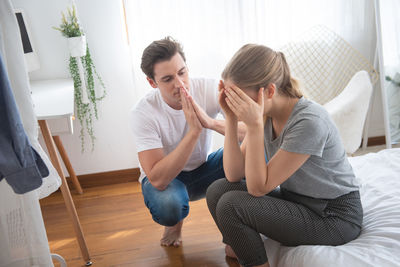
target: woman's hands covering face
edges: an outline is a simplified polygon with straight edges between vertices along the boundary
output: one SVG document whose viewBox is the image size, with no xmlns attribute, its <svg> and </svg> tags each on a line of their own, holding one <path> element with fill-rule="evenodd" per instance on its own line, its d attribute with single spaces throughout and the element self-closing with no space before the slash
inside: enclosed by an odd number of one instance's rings
<svg viewBox="0 0 400 267">
<path fill-rule="evenodd" d="M 251 98 L 242 90 L 233 84 L 231 87 L 224 88 L 223 92 L 225 96 L 225 101 L 226 105 L 229 109 L 239 120 L 244 122 L 248 127 L 263 125 L 264 96 L 264 88 L 259 89 L 257 97 L 257 101 L 255 101 Z M 224 109 L 222 105 L 220 100 L 221 107 Z"/>
</svg>

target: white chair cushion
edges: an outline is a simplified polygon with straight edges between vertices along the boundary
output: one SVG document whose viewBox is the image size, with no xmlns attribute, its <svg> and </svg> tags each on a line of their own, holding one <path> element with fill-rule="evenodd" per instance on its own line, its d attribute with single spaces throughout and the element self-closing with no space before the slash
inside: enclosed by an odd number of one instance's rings
<svg viewBox="0 0 400 267">
<path fill-rule="evenodd" d="M 324 105 L 334 121 L 340 133 L 345 149 L 348 154 L 352 154 L 360 147 L 361 143 L 364 124 L 366 117 L 373 88 L 370 80 L 369 75 L 366 71 L 358 71 L 353 77 L 341 93 L 336 97 Z"/>
</svg>

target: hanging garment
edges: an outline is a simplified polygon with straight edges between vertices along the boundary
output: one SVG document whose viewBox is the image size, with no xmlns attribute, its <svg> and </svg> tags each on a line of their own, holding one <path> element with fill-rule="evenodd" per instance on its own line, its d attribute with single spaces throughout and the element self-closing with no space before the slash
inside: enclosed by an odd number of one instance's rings
<svg viewBox="0 0 400 267">
<path fill-rule="evenodd" d="M 10 0 L 0 0 L 0 49 L 3 65 L 7 70 L 8 77 L 24 130 L 33 149 L 31 151 L 33 158 L 29 159 L 36 164 L 37 155 L 35 154 L 36 150 L 51 174 L 43 180 L 42 186 L 35 190 L 22 194 L 16 194 L 13 189 L 8 183 L 7 178 L 0 181 L 0 267 L 49 267 L 53 266 L 38 198 L 42 196 L 46 196 L 57 189 L 61 183 L 58 175 L 38 141 L 38 130 L 37 119 L 34 113 L 30 91 L 28 76 L 25 65 L 21 39 L 14 11 Z M 6 127 L 1 118 L 0 125 L 0 132 L 6 131 Z M 6 156 L 0 160 L 8 160 L 10 156 Z M 40 169 L 40 165 L 36 167 L 41 177 Z M 0 153 L 3 153 L 3 147 L 0 145 Z M 17 157 L 18 162 L 23 161 Z M 12 148 L 16 147 L 13 142 Z M 2 109 L 0 116 L 4 113 Z M 45 191 L 40 191 L 43 187 Z M 4 108 L 2 103 L 0 107 Z M 0 138 L 4 138 L 1 134 Z M 50 183 L 46 181 L 54 181 Z"/>
<path fill-rule="evenodd" d="M 38 141 L 39 132 L 37 118 L 34 112 L 33 102 L 31 96 L 31 90 L 25 61 L 20 33 L 16 17 L 10 0 L 0 0 L 0 53 L 2 54 L 3 62 L 5 66 L 13 93 L 19 112 L 23 127 L 28 138 L 29 142 L 34 149 L 40 156 L 49 170 L 49 175 L 42 180 L 42 184 L 39 188 L 35 190 L 38 198 L 43 198 L 49 195 L 58 189 L 61 184 L 61 180 L 57 172 Z M 0 123 L 0 128 L 4 127 Z M 29 37 L 33 39 L 34 35 Z"/>
<path fill-rule="evenodd" d="M 49 175 L 48 169 L 38 153 L 32 148 L 24 130 L 15 101 L 8 78 L 5 66 L 1 54 L 0 56 L 0 123 L 1 127 L 0 134 L 0 182 L 4 177 L 16 194 L 22 194 L 38 188 L 42 183 L 42 178 Z"/>
</svg>

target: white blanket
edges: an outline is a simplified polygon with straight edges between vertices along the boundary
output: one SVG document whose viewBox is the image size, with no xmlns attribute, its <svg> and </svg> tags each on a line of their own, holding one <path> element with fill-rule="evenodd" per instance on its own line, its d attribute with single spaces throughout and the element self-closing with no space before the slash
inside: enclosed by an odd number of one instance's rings
<svg viewBox="0 0 400 267">
<path fill-rule="evenodd" d="M 271 239 L 265 239 L 265 245 L 270 265 L 276 267 L 331 267 L 344 266 L 359 267 L 374 266 L 385 267 L 400 266 L 400 149 L 389 149 L 376 153 L 372 153 L 357 157 L 349 158 L 355 173 L 361 184 L 361 196 L 364 212 L 363 228 L 360 236 L 355 240 L 340 246 L 308 246 L 286 247 Z"/>
</svg>

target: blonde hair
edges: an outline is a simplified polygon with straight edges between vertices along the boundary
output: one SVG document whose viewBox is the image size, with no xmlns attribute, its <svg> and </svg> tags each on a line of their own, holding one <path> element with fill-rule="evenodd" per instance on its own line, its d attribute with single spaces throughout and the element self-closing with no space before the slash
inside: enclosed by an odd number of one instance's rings
<svg viewBox="0 0 400 267">
<path fill-rule="evenodd" d="M 262 87 L 266 88 L 269 84 L 274 83 L 279 94 L 292 98 L 301 98 L 303 95 L 299 87 L 299 82 L 290 75 L 290 71 L 284 55 L 282 52 L 277 52 L 263 45 L 247 44 L 238 50 L 222 72 L 222 78 L 225 80 L 229 79 L 240 88 L 258 90 Z"/>
</svg>

